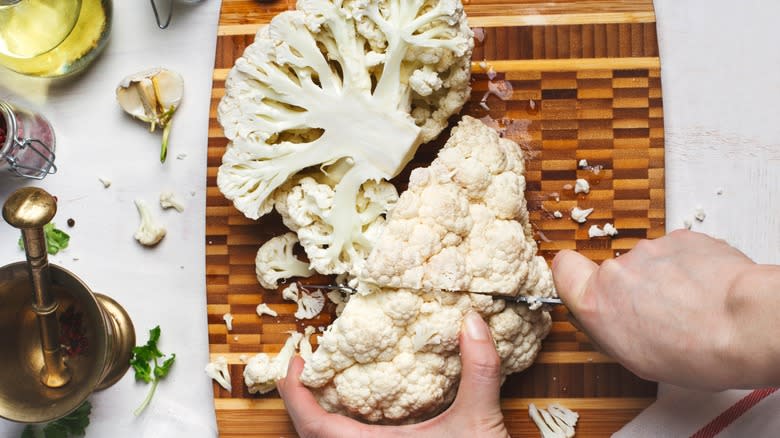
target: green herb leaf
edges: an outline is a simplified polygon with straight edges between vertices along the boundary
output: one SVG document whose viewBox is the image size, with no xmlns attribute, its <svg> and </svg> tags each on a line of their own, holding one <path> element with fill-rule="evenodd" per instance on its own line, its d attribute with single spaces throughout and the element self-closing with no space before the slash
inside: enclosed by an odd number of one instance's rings
<svg viewBox="0 0 780 438">
<path fill-rule="evenodd" d="M 67 438 L 80 436 L 84 436 L 87 428 L 90 423 L 89 417 L 93 406 L 86 400 L 83 404 L 74 411 L 64 417 L 49 423 L 43 426 L 29 425 L 22 432 L 21 438 L 37 438 L 41 437 L 48 438 Z"/>
<path fill-rule="evenodd" d="M 145 345 L 134 347 L 130 363 L 134 370 L 136 381 L 142 381 L 146 383 L 153 383 L 146 398 L 139 408 L 135 410 L 135 415 L 139 415 L 148 405 L 153 395 L 160 380 L 167 376 L 175 360 L 175 354 L 172 354 L 159 365 L 158 359 L 166 357 L 158 348 L 157 343 L 160 339 L 161 331 L 159 325 L 149 331 L 149 339 Z"/>
<path fill-rule="evenodd" d="M 62 230 L 56 228 L 56 226 L 53 222 L 48 224 L 43 227 L 47 252 L 51 255 L 55 255 L 60 251 L 68 247 L 70 236 Z M 20 236 L 18 243 L 20 249 L 24 250 L 24 242 L 22 237 Z"/>
</svg>

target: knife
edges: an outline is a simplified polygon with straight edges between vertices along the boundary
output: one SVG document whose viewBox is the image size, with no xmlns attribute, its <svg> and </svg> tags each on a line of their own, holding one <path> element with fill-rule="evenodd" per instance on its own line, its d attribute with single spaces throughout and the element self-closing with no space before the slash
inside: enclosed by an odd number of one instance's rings
<svg viewBox="0 0 780 438">
<path fill-rule="evenodd" d="M 504 296 L 501 295 L 492 297 L 499 298 L 513 302 L 533 305 L 538 303 L 542 305 L 563 305 L 561 298 L 537 297 L 524 295 L 518 296 Z M 355 288 L 343 284 L 327 285 L 319 285 L 305 284 L 298 282 L 296 283 L 302 288 L 330 290 L 338 290 L 348 294 L 354 294 L 358 292 Z"/>
</svg>

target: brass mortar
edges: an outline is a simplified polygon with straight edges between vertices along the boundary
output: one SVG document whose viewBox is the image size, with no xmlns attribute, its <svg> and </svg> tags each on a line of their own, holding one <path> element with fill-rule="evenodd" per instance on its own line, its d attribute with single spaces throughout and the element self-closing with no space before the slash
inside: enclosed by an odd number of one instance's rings
<svg viewBox="0 0 780 438">
<path fill-rule="evenodd" d="M 134 327 L 128 314 L 116 301 L 104 295 L 93 293 L 77 276 L 65 269 L 48 263 L 43 238 L 42 226 L 50 221 L 56 211 L 56 203 L 48 193 L 38 188 L 25 188 L 17 191 L 7 200 L 3 208 L 3 217 L 11 224 L 22 230 L 28 262 L 13 263 L 0 268 L 0 350 L 0 417 L 23 423 L 41 423 L 57 419 L 75 410 L 96 390 L 104 389 L 116 383 L 126 372 L 135 342 Z"/>
</svg>

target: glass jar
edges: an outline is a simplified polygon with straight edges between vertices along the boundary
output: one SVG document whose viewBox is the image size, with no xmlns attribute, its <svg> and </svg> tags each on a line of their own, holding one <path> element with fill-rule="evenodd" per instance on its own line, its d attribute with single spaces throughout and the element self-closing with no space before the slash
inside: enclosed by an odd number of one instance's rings
<svg viewBox="0 0 780 438">
<path fill-rule="evenodd" d="M 111 30 L 112 8 L 112 0 L 0 0 L 0 65 L 23 74 L 44 77 L 56 77 L 70 75 L 83 69 L 95 59 L 106 45 Z"/>
<path fill-rule="evenodd" d="M 55 156 L 55 135 L 50 123 L 42 115 L 7 102 L 0 100 L 0 169 L 6 168 L 15 175 L 35 179 L 42 179 L 47 175 L 56 173 Z"/>
</svg>

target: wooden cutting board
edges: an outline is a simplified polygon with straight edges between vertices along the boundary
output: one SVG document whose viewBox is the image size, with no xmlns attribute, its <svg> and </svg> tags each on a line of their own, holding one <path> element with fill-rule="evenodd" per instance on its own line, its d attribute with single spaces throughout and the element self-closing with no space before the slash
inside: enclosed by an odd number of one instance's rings
<svg viewBox="0 0 780 438">
<path fill-rule="evenodd" d="M 507 136 L 528 142 L 528 196 L 533 225 L 537 228 L 541 252 L 549 261 L 559 249 L 575 249 L 599 262 L 632 248 L 639 239 L 660 237 L 664 232 L 664 145 L 662 100 L 655 17 L 651 0 L 538 1 L 534 0 L 465 0 L 471 26 L 484 28 L 485 40 L 475 46 L 473 94 L 462 114 L 529 122 L 526 133 L 511 130 Z M 286 231 L 277 215 L 269 215 L 256 222 L 244 218 L 216 189 L 216 175 L 226 143 L 216 117 L 216 107 L 224 92 L 224 79 L 235 61 L 252 41 L 259 25 L 268 22 L 276 13 L 294 8 L 294 1 L 223 0 L 218 35 L 208 146 L 206 255 L 209 342 L 211 357 L 228 357 L 233 388 L 232 394 L 214 384 L 215 407 L 221 437 L 295 436 L 278 394 L 250 395 L 243 384 L 241 355 L 278 351 L 290 330 L 301 330 L 304 325 L 294 319 L 295 305 L 283 300 L 278 292 L 263 290 L 254 276 L 254 255 L 263 242 Z M 577 436 L 600 438 L 620 428 L 656 399 L 656 385 L 638 378 L 607 357 L 593 351 L 589 339 L 568 324 L 564 309 L 553 311 L 553 328 L 535 365 L 524 372 L 509 377 L 502 390 L 507 426 L 514 437 L 535 437 L 540 435 L 526 413 L 529 401 L 544 406 L 556 400 L 580 413 Z M 515 92 L 508 102 L 490 97 L 487 112 L 479 104 L 489 81 L 479 62 L 485 60 L 498 74 L 494 80 L 509 80 Z M 621 233 L 615 238 L 588 239 L 588 226 L 612 221 Z M 421 147 L 410 168 L 429 164 L 442 140 Z M 570 208 L 595 208 L 586 225 L 580 225 L 567 218 Z M 566 186 L 578 178 L 590 180 L 591 194 L 575 196 Z M 279 318 L 257 317 L 254 307 L 262 301 L 281 311 Z M 334 309 L 330 304 L 322 314 L 306 324 L 328 325 Z M 580 158 L 603 168 L 599 173 L 577 167 Z M 228 333 L 222 317 L 229 311 L 234 317 L 233 330 Z M 405 187 L 408 170 L 397 178 L 399 188 Z M 557 209 L 565 215 L 561 220 L 552 215 Z"/>
</svg>

